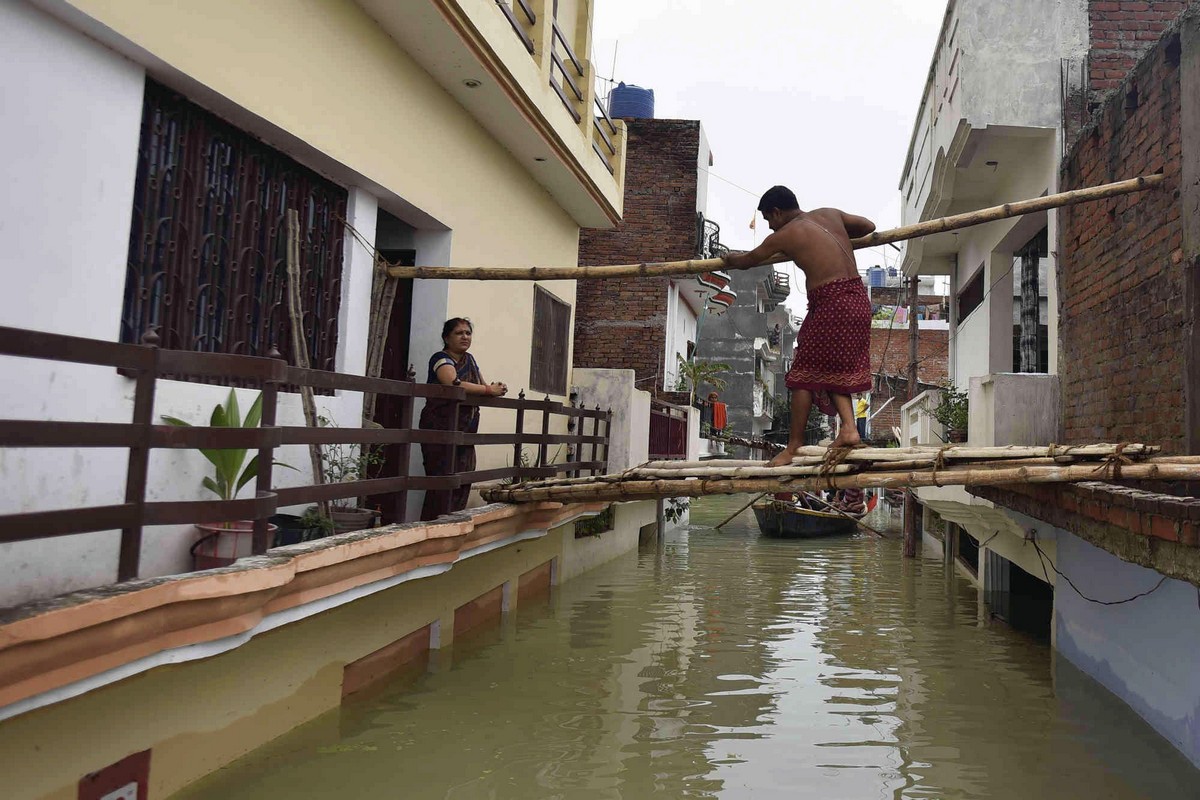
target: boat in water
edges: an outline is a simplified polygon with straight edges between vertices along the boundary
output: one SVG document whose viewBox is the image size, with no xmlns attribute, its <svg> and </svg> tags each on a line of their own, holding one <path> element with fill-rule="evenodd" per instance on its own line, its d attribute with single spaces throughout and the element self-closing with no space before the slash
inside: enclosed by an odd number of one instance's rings
<svg viewBox="0 0 1200 800">
<path fill-rule="evenodd" d="M 846 513 L 810 508 L 801 501 L 789 501 L 773 499 L 753 505 L 753 510 L 761 533 L 765 536 L 775 538 L 813 538 L 852 533 L 860 520 L 874 507 L 876 498 L 871 497 L 864 510 L 858 513 Z"/>
</svg>

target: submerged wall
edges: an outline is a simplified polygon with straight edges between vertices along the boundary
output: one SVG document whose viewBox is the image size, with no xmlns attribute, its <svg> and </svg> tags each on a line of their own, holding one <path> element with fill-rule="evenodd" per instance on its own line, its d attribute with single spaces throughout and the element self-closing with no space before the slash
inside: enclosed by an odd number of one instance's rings
<svg viewBox="0 0 1200 800">
<path fill-rule="evenodd" d="M 447 648 L 467 630 L 493 625 L 522 605 L 544 602 L 552 585 L 637 548 L 639 529 L 654 518 L 653 502 L 617 506 L 612 531 L 576 540 L 573 520 L 599 508 L 579 506 L 533 510 L 522 529 L 492 542 L 482 539 L 445 564 L 428 555 L 416 558 L 421 565 L 387 579 L 374 572 L 376 582 L 355 586 L 345 577 L 355 568 L 379 563 L 391 536 L 420 532 L 417 527 L 335 537 L 289 549 L 309 560 L 310 571 L 298 573 L 292 581 L 308 601 L 266 616 L 255 631 L 193 645 L 157 650 L 157 667 L 125 675 L 116 670 L 107 673 L 108 684 L 21 713 L 19 703 L 0 707 L 0 759 L 5 797 L 76 800 L 80 778 L 149 749 L 148 797 L 163 798 L 251 750 L 388 679 L 404 666 L 421 668 L 429 651 Z M 240 567 L 183 578 L 178 603 L 187 604 L 202 580 L 211 589 L 255 571 L 266 574 L 283 568 L 288 547 L 261 558 L 240 562 Z M 244 598 L 233 596 L 192 605 L 195 627 Z M 493 506 L 465 517 L 501 522 L 513 507 Z M 335 564 L 339 547 L 357 548 L 355 560 Z M 126 599 L 135 603 L 164 584 L 150 583 Z M 0 627 L 0 642 L 12 642 L 11 623 Z M 311 559 L 332 563 L 332 571 L 321 572 Z M 344 583 L 322 586 L 315 576 Z M 537 530 L 539 518 L 554 526 Z M 324 588 L 343 588 L 339 594 L 323 593 Z"/>
</svg>

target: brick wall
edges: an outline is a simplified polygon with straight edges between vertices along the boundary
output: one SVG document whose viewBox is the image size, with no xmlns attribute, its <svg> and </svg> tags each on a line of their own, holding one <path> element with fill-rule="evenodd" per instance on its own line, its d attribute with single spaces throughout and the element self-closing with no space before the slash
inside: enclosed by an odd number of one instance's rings
<svg viewBox="0 0 1200 800">
<path fill-rule="evenodd" d="M 1090 102 L 1096 104 L 1102 102 L 1106 94 L 1120 84 L 1144 52 L 1155 45 L 1162 34 L 1189 4 L 1178 0 L 1142 0 L 1135 2 L 1120 0 L 1089 0 L 1088 7 L 1090 49 L 1088 63 Z"/>
<path fill-rule="evenodd" d="M 697 172 L 700 122 L 687 120 L 627 119 L 628 130 L 623 221 L 613 230 L 588 229 L 580 232 L 579 265 L 601 265 L 689 259 L 696 253 Z M 579 282 L 575 323 L 574 365 L 578 367 L 634 369 L 640 388 L 649 389 L 662 386 L 669 277 Z"/>
<path fill-rule="evenodd" d="M 1151 49 L 1097 111 L 1063 161 L 1060 182 L 1063 191 L 1164 171 L 1165 188 L 1060 210 L 1058 277 L 1060 292 L 1060 371 L 1065 441 L 1139 441 L 1163 445 L 1168 453 L 1186 449 L 1184 378 L 1192 317 L 1183 255 L 1179 197 L 1181 165 L 1179 38 L 1175 33 L 1152 45 Z M 1180 3 L 1091 3 L 1094 13 L 1147 14 L 1130 6 L 1176 6 Z"/>
<path fill-rule="evenodd" d="M 909 357 L 908 329 L 892 329 L 889 336 L 888 329 L 872 328 L 871 369 L 877 376 L 882 372 L 885 377 L 876 377 L 871 406 L 871 414 L 883 409 L 872 421 L 873 438 L 889 438 L 892 427 L 900 426 L 900 408 L 907 400 L 907 373 Z M 948 330 L 918 330 L 918 380 L 919 384 L 942 385 L 948 380 Z M 894 395 L 894 400 L 884 408 L 885 402 Z"/>
</svg>

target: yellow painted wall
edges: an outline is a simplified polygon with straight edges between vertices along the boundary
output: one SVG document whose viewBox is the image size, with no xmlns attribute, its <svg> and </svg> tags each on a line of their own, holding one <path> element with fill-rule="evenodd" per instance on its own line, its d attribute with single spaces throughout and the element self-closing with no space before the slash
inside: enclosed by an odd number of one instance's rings
<svg viewBox="0 0 1200 800">
<path fill-rule="evenodd" d="M 136 752 L 152 747 L 150 798 L 162 798 L 291 729 L 339 705 L 343 666 L 440 619 L 443 648 L 453 639 L 454 609 L 505 582 L 512 581 L 512 605 L 515 609 L 517 580 L 522 573 L 564 554 L 564 539 L 574 542 L 573 524 L 566 524 L 539 539 L 520 542 L 456 563 L 448 573 L 403 584 L 255 637 L 240 647 L 209 659 L 158 668 L 66 701 L 0 723 L 0 774 L 4 775 L 4 797 L 75 800 L 79 778 Z"/>
<path fill-rule="evenodd" d="M 71 0 L 71 4 L 155 57 L 254 114 L 284 130 L 450 227 L 452 263 L 467 265 L 576 265 L 579 227 L 542 186 L 356 4 L 342 0 L 208 0 L 203 4 L 182 0 L 135 3 L 122 0 Z M 521 282 L 486 283 L 462 282 L 450 286 L 446 314 L 471 317 L 480 329 L 472 349 L 489 380 L 503 380 L 514 395 L 528 384 L 532 338 L 533 285 Z M 511 431 L 515 417 L 509 412 L 487 411 L 480 428 L 485 432 Z M 512 460 L 503 448 L 480 449 L 480 469 L 501 466 Z M 575 282 L 558 281 L 545 284 L 556 296 L 575 306 Z M 413 352 L 418 368 L 430 354 Z M 590 155 L 590 145 L 581 138 L 578 145 Z M 564 419 L 552 429 L 563 431 Z"/>
</svg>

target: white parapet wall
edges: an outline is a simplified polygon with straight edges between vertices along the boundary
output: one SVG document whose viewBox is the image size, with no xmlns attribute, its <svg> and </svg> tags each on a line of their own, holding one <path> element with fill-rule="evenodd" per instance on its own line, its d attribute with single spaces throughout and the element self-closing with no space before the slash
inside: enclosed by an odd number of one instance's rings
<svg viewBox="0 0 1200 800">
<path fill-rule="evenodd" d="M 635 374 L 633 370 L 616 369 L 575 368 L 573 372 L 574 387 L 582 404 L 589 409 L 598 406 L 603 410 L 611 409 L 613 414 L 609 435 L 608 472 L 616 472 L 644 463 L 649 456 L 650 394 L 635 387 Z M 689 415 L 689 429 L 692 422 Z M 698 430 L 698 417 L 695 424 Z"/>
</svg>

